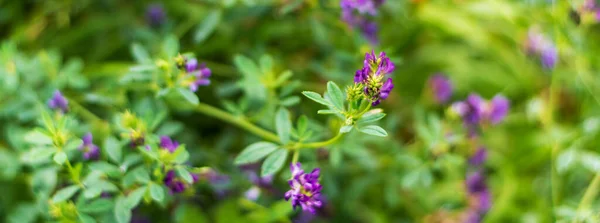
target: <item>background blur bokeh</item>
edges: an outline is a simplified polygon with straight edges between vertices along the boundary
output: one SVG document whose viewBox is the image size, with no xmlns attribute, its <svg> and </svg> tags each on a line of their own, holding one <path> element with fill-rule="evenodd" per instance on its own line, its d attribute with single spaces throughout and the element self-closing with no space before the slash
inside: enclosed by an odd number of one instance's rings
<svg viewBox="0 0 600 223">
<path fill-rule="evenodd" d="M 45 205 L 47 199 L 35 199 L 40 191 L 54 192 L 61 184 L 55 168 L 40 168 L 26 164 L 19 158 L 31 148 L 23 139 L 24 134 L 34 127 L 39 116 L 38 105 L 45 103 L 58 88 L 71 100 L 107 122 L 80 122 L 76 132 L 93 131 L 98 139 L 111 134 L 108 124 L 115 114 L 130 109 L 149 116 L 170 108 L 167 120 L 158 131 L 171 136 L 186 144 L 193 164 L 211 167 L 227 177 L 226 181 L 197 185 L 196 193 L 165 207 L 149 204 L 135 208 L 134 217 L 159 222 L 304 222 L 309 218 L 317 222 L 466 222 L 462 216 L 471 203 L 464 186 L 474 142 L 463 135 L 462 125 L 448 115 L 450 102 L 463 100 L 472 92 L 488 99 L 500 93 L 511 101 L 508 116 L 501 124 L 484 126 L 476 143 L 487 147 L 488 158 L 483 167 L 491 195 L 491 209 L 482 217 L 484 222 L 600 222 L 600 205 L 596 196 L 600 186 L 600 129 L 599 28 L 595 8 L 584 8 L 589 1 L 506 0 L 456 1 L 414 0 L 387 0 L 371 18 L 378 26 L 376 45 L 341 19 L 340 0 L 194 0 L 146 1 L 88 0 L 0 1 L 0 192 L 0 218 L 10 222 L 50 222 Z M 165 58 L 165 45 L 172 39 L 178 40 L 180 52 L 192 52 L 212 70 L 211 84 L 196 91 L 201 102 L 247 116 L 254 122 L 271 129 L 276 106 L 287 106 L 296 117 L 306 114 L 316 135 L 326 135 L 338 125 L 337 121 L 317 114 L 318 105 L 299 94 L 305 90 L 324 92 L 328 81 L 334 81 L 341 86 L 352 83 L 354 72 L 361 68 L 364 53 L 385 51 L 397 67 L 393 75 L 395 87 L 389 98 L 379 106 L 388 114 L 380 124 L 390 133 L 387 138 L 369 137 L 354 132 L 332 148 L 302 152 L 303 165 L 309 168 L 320 167 L 326 204 L 315 217 L 291 209 L 291 205 L 282 198 L 287 189 L 288 168 L 275 175 L 272 185 L 261 189 L 260 197 L 253 202 L 243 197 L 251 186 L 252 167 L 241 168 L 233 164 L 234 157 L 257 137 L 222 121 L 155 99 L 149 78 L 132 68 L 139 62 L 131 52 L 141 47 L 153 58 Z M 262 110 L 253 104 L 252 81 L 244 81 L 244 72 L 233 62 L 237 54 L 258 62 L 269 54 L 273 61 L 273 76 L 288 70 L 294 74 L 282 88 L 268 88 L 267 109 Z M 455 90 L 449 103 L 441 104 L 432 102 L 427 78 L 438 73 L 447 75 Z M 557 52 L 554 66 L 544 66 L 544 58 L 528 52 L 532 31 L 544 35 Z"/>
</svg>

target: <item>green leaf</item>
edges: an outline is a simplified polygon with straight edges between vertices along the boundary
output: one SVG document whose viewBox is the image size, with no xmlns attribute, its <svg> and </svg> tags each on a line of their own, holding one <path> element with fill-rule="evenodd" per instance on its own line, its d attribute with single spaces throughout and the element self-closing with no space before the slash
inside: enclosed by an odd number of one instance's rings
<svg viewBox="0 0 600 223">
<path fill-rule="evenodd" d="M 175 151 L 172 155 L 174 156 L 173 162 L 178 164 L 182 164 L 188 160 L 189 158 L 189 154 L 184 145 L 180 145 Z"/>
<path fill-rule="evenodd" d="M 66 153 L 65 153 L 61 151 L 58 152 L 54 155 L 53 160 L 59 165 L 60 165 L 64 164 L 67 159 L 67 157 Z"/>
<path fill-rule="evenodd" d="M 132 208 L 128 206 L 126 197 L 120 196 L 119 196 L 116 201 L 114 208 L 115 219 L 116 219 L 118 223 L 129 223 L 131 218 L 131 210 Z"/>
<path fill-rule="evenodd" d="M 177 166 L 176 169 L 177 174 L 185 181 L 190 184 L 193 183 L 193 178 L 192 176 L 187 169 L 183 166 Z"/>
<path fill-rule="evenodd" d="M 318 109 L 317 114 L 335 114 L 339 113 L 338 111 L 330 110 L 319 110 Z"/>
<path fill-rule="evenodd" d="M 376 136 L 385 137 L 388 135 L 386 131 L 382 128 L 378 126 L 374 125 L 368 125 L 370 126 L 365 126 L 360 128 L 359 131 L 364 133 L 367 134 Z"/>
<path fill-rule="evenodd" d="M 301 135 L 307 131 L 308 129 L 308 118 L 304 115 L 302 115 L 298 118 L 297 123 L 297 130 L 299 135 Z"/>
<path fill-rule="evenodd" d="M 85 198 L 89 199 L 98 197 L 102 192 L 101 188 L 95 187 L 89 187 L 87 188 L 86 188 L 83 194 Z"/>
<path fill-rule="evenodd" d="M 50 132 L 54 132 L 55 128 L 54 126 L 54 122 L 50 115 L 47 111 L 47 110 L 42 108 L 41 111 L 42 121 L 44 125 Z"/>
<path fill-rule="evenodd" d="M 186 88 L 177 88 L 177 92 L 186 100 L 192 104 L 194 105 L 198 105 L 199 104 L 199 100 L 196 94 L 190 90 Z"/>
<path fill-rule="evenodd" d="M 81 222 L 82 223 L 96 223 L 96 220 L 92 217 L 88 215 L 82 213 L 78 213 L 79 219 Z"/>
<path fill-rule="evenodd" d="M 21 159 L 23 162 L 32 163 L 36 163 L 49 161 L 50 156 L 56 152 L 57 150 L 53 147 L 42 147 L 40 148 L 35 148 L 28 151 L 22 155 Z"/>
<path fill-rule="evenodd" d="M 49 136 L 46 134 L 38 130 L 34 130 L 25 134 L 24 139 L 27 142 L 36 145 L 51 145 L 53 142 L 51 136 Z"/>
<path fill-rule="evenodd" d="M 64 146 L 63 151 L 68 151 L 76 149 L 82 145 L 83 144 L 83 140 L 81 139 L 72 139 Z"/>
<path fill-rule="evenodd" d="M 280 149 L 268 156 L 263 163 L 261 169 L 261 176 L 265 177 L 266 176 L 271 175 L 277 172 L 283 167 L 288 155 L 288 150 L 286 149 Z"/>
<path fill-rule="evenodd" d="M 340 89 L 334 82 L 330 81 L 327 84 L 327 95 L 329 96 L 328 100 L 329 99 L 332 105 L 340 111 L 344 111 L 344 100 L 345 100 L 343 92 Z"/>
<path fill-rule="evenodd" d="M 315 92 L 307 91 L 303 91 L 302 94 L 306 96 L 308 98 L 314 101 L 323 105 L 329 106 L 332 104 L 327 101 L 319 94 Z"/>
<path fill-rule="evenodd" d="M 71 198 L 80 188 L 78 185 L 72 185 L 67 187 L 66 187 L 56 192 L 52 198 L 52 202 L 55 203 L 57 203 L 65 201 Z"/>
<path fill-rule="evenodd" d="M 245 148 L 236 158 L 234 162 L 237 165 L 252 163 L 257 161 L 266 156 L 277 149 L 278 145 L 268 142 L 259 142 L 252 144 Z"/>
<path fill-rule="evenodd" d="M 97 162 L 93 162 L 89 164 L 89 168 L 94 171 L 98 171 L 103 173 L 111 177 L 116 177 L 120 176 L 122 172 L 121 171 L 118 167 L 114 165 L 104 161 L 99 161 Z"/>
<path fill-rule="evenodd" d="M 122 158 L 122 146 L 118 140 L 114 137 L 110 136 L 105 139 L 104 144 L 104 149 L 107 154 L 108 154 L 109 158 L 115 162 L 120 163 Z"/>
<path fill-rule="evenodd" d="M 170 59 L 175 57 L 179 51 L 179 44 L 176 36 L 172 35 L 170 35 L 164 40 L 163 45 L 163 51 L 165 55 L 166 58 Z"/>
<path fill-rule="evenodd" d="M 287 109 L 281 108 L 277 112 L 275 121 L 277 133 L 282 143 L 285 144 L 290 141 L 290 134 L 292 127 L 292 125 L 290 119 L 290 115 Z"/>
<path fill-rule="evenodd" d="M 125 204 L 128 209 L 132 209 L 136 207 L 139 203 L 146 192 L 147 191 L 147 187 L 143 186 L 145 187 L 142 187 L 138 188 L 130 193 L 129 193 L 125 199 Z"/>
<path fill-rule="evenodd" d="M 84 204 L 80 206 L 77 210 L 82 212 L 89 213 L 100 213 L 105 212 L 109 210 L 113 207 L 113 202 L 109 199 L 104 198 L 100 198 L 93 201 L 87 204 Z"/>
<path fill-rule="evenodd" d="M 148 52 L 145 50 L 143 46 L 138 43 L 133 43 L 131 46 L 131 53 L 136 61 L 139 63 L 147 63 L 151 62 L 151 59 Z"/>
<path fill-rule="evenodd" d="M 351 131 L 353 127 L 352 125 L 348 125 L 341 127 L 339 131 L 341 133 L 346 133 Z"/>
<path fill-rule="evenodd" d="M 163 201 L 164 197 L 164 190 L 162 186 L 154 183 L 153 183 L 151 184 L 150 185 L 150 193 L 152 198 L 159 203 L 160 203 Z"/>
<path fill-rule="evenodd" d="M 208 13 L 208 14 L 199 25 L 194 35 L 193 39 L 196 44 L 203 42 L 209 35 L 213 33 L 215 29 L 220 22 L 222 14 L 220 10 L 215 9 Z"/>
<path fill-rule="evenodd" d="M 285 97 L 282 101 L 281 99 L 280 103 L 283 107 L 284 106 L 288 107 L 291 106 L 298 104 L 300 101 L 300 97 L 296 96 L 291 96 L 286 98 Z"/>
<path fill-rule="evenodd" d="M 357 122 L 358 125 L 377 121 L 381 119 L 387 115 L 384 113 L 372 113 L 368 112 L 360 118 Z"/>
</svg>

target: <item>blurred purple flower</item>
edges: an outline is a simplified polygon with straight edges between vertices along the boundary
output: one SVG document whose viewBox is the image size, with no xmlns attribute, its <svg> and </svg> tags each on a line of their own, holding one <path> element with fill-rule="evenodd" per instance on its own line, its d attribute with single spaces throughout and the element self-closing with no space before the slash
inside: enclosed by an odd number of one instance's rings
<svg viewBox="0 0 600 223">
<path fill-rule="evenodd" d="M 284 197 L 286 201 L 291 199 L 291 202 L 294 209 L 299 206 L 302 206 L 303 211 L 307 211 L 314 214 L 316 213 L 316 208 L 321 208 L 323 203 L 321 197 L 321 193 L 322 187 L 319 182 L 320 170 L 319 168 L 314 169 L 311 173 L 305 173 L 301 168 L 301 163 L 296 163 L 290 165 L 292 175 L 292 179 L 288 181 L 291 188 L 290 190 L 286 192 Z"/>
<path fill-rule="evenodd" d="M 489 120 L 491 124 L 497 124 L 501 122 L 506 116 L 508 112 L 510 105 L 510 103 L 507 98 L 502 95 L 497 95 L 491 100 L 490 105 Z"/>
<path fill-rule="evenodd" d="M 48 107 L 54 110 L 58 110 L 62 112 L 62 113 L 66 113 L 68 109 L 68 101 L 62 94 L 59 90 L 56 90 L 53 94 L 53 96 L 49 99 L 47 103 Z"/>
<path fill-rule="evenodd" d="M 260 195 L 260 188 L 256 187 L 258 186 L 253 186 L 244 193 L 244 197 L 249 200 L 256 201 Z"/>
<path fill-rule="evenodd" d="M 485 178 L 483 174 L 478 170 L 468 175 L 465 181 L 466 186 L 469 193 L 476 193 L 481 192 L 487 189 L 487 186 L 485 182 Z"/>
<path fill-rule="evenodd" d="M 507 98 L 501 95 L 497 95 L 489 102 L 485 100 L 480 96 L 476 94 L 470 94 L 466 100 L 453 103 L 450 110 L 460 116 L 467 125 L 471 127 L 484 122 L 488 122 L 492 124 L 497 124 L 501 122 L 506 116 L 510 107 L 510 103 Z"/>
<path fill-rule="evenodd" d="M 558 54 L 556 48 L 552 45 L 548 45 L 544 47 L 544 48 L 541 52 L 540 56 L 541 62 L 544 67 L 548 69 L 550 69 L 554 68 L 557 62 L 558 58 Z"/>
<path fill-rule="evenodd" d="M 546 36 L 539 31 L 538 27 L 529 28 L 527 41 L 525 45 L 527 53 L 530 55 L 539 57 L 540 61 L 544 68 L 550 69 L 554 68 L 558 60 L 558 52 L 556 47 L 554 43 Z"/>
<path fill-rule="evenodd" d="M 171 139 L 170 137 L 166 136 L 161 136 L 160 139 L 160 147 L 170 152 L 171 153 L 176 152 L 174 151 L 178 148 L 179 144 L 177 141 Z"/>
<path fill-rule="evenodd" d="M 93 142 L 93 137 L 91 133 L 87 133 L 82 137 L 83 143 L 78 149 L 83 152 L 83 155 L 84 159 L 89 160 L 95 160 L 99 158 L 99 151 L 100 153 L 98 146 L 94 145 Z"/>
<path fill-rule="evenodd" d="M 169 170 L 163 179 L 163 183 L 168 187 L 171 194 L 178 193 L 180 193 L 184 191 L 188 188 L 189 185 L 184 182 L 183 180 L 178 178 L 174 170 Z M 199 179 L 199 176 L 195 174 L 191 174 L 193 180 L 192 183 L 196 183 Z"/>
<path fill-rule="evenodd" d="M 480 166 L 484 164 L 487 158 L 487 149 L 484 147 L 479 147 L 477 150 L 469 160 L 469 164 L 474 167 L 476 167 Z"/>
<path fill-rule="evenodd" d="M 435 101 L 440 104 L 446 103 L 449 100 L 453 93 L 453 88 L 452 84 L 449 79 L 445 76 L 441 74 L 436 74 L 432 76 L 431 76 L 428 81 L 429 88 L 433 94 Z"/>
<path fill-rule="evenodd" d="M 166 17 L 163 6 L 161 4 L 155 3 L 156 4 L 152 4 L 147 7 L 146 16 L 147 21 L 150 25 L 155 27 L 159 26 L 163 24 Z"/>
<path fill-rule="evenodd" d="M 368 20 L 366 15 L 375 16 L 378 12 L 378 8 L 386 1 L 382 0 L 343 0 L 339 3 L 342 10 L 342 20 L 352 27 L 360 30 L 368 41 L 374 44 L 378 44 L 377 31 L 378 31 L 377 24 Z"/>
</svg>

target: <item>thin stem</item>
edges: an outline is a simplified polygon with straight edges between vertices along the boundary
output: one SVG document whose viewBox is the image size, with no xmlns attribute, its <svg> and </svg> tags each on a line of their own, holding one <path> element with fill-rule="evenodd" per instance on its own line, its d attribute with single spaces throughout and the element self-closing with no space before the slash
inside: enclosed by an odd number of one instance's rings
<svg viewBox="0 0 600 223">
<path fill-rule="evenodd" d="M 304 144 L 300 143 L 296 144 L 293 148 L 295 149 L 300 148 L 319 148 L 324 147 L 330 145 L 334 143 L 341 138 L 343 134 L 341 132 L 334 137 L 326 141 L 309 143 Z"/>
<path fill-rule="evenodd" d="M 248 121 L 242 117 L 237 117 L 219 109 L 209 105 L 200 103 L 196 107 L 196 111 L 200 112 L 204 114 L 221 120 L 237 126 L 250 132 L 264 139 L 277 143 L 281 143 L 279 137 L 273 133 L 263 129 L 259 127 Z"/>
<path fill-rule="evenodd" d="M 72 109 L 73 107 L 73 110 L 84 118 L 90 121 L 95 122 L 105 122 L 101 118 L 91 112 L 81 105 L 76 101 L 70 98 L 69 100 L 69 104 Z"/>
<path fill-rule="evenodd" d="M 586 190 L 581 200 L 576 212 L 578 214 L 583 210 L 590 207 L 591 204 L 594 199 L 597 195 L 599 191 L 600 187 L 600 173 L 596 173 L 596 174 Z M 578 219 L 574 218 L 572 222 L 576 223 Z"/>
</svg>

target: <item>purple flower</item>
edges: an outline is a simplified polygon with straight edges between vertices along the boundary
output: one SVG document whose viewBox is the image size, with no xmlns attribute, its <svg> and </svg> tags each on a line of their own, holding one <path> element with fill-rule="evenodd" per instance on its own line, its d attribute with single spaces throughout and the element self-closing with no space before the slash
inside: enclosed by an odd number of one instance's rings
<svg viewBox="0 0 600 223">
<path fill-rule="evenodd" d="M 386 56 L 385 52 L 381 52 L 377 57 L 373 50 L 371 53 L 366 53 L 362 68 L 356 71 L 354 78 L 355 86 L 364 86 L 364 92 L 367 98 L 372 102 L 372 106 L 378 105 L 383 100 L 387 98 L 394 86 L 391 78 L 389 78 L 385 81 L 383 81 L 386 75 L 394 71 L 395 67 L 394 63 Z"/>
<path fill-rule="evenodd" d="M 379 56 L 376 56 L 374 51 L 370 52 L 372 53 L 367 53 L 365 54 L 365 58 L 363 62 L 365 68 L 369 68 L 369 72 L 371 75 L 375 75 L 377 76 L 389 74 L 395 70 L 395 66 L 394 64 L 387 56 L 385 52 L 380 52 Z"/>
<path fill-rule="evenodd" d="M 177 141 L 171 139 L 170 137 L 166 136 L 161 136 L 160 139 L 160 147 L 170 152 L 171 153 L 176 152 L 174 151 L 178 148 L 179 144 Z"/>
<path fill-rule="evenodd" d="M 475 171 L 468 175 L 465 182 L 468 192 L 472 193 L 476 193 L 481 192 L 487 189 L 487 186 L 485 182 L 485 178 L 481 171 Z"/>
<path fill-rule="evenodd" d="M 354 82 L 357 83 L 367 82 L 365 81 L 368 80 L 369 76 L 369 69 L 368 67 L 364 67 L 361 69 L 356 71 L 354 78 Z"/>
<path fill-rule="evenodd" d="M 316 209 L 322 207 L 323 203 L 321 197 L 321 193 L 322 187 L 318 179 L 320 175 L 320 169 L 318 168 L 314 169 L 311 173 L 305 173 L 301 168 L 300 162 L 295 164 L 291 164 L 290 168 L 292 175 L 292 179 L 288 181 L 291 189 L 285 193 L 284 197 L 286 201 L 291 200 L 292 205 L 294 209 L 299 206 L 302 207 L 302 211 L 307 211 L 312 213 L 316 213 Z"/>
<path fill-rule="evenodd" d="M 167 172 L 167 173 L 163 180 L 163 182 L 169 189 L 171 193 L 180 193 L 184 191 L 187 187 L 187 185 L 180 179 L 176 177 L 176 175 L 175 171 L 171 170 Z M 191 176 L 194 177 L 194 175 Z"/>
<path fill-rule="evenodd" d="M 159 26 L 163 24 L 166 17 L 164 10 L 161 4 L 152 4 L 148 6 L 146 13 L 146 18 L 150 25 L 155 27 Z"/>
<path fill-rule="evenodd" d="M 84 159 L 89 160 L 95 160 L 99 158 L 99 148 L 95 145 L 92 143 L 93 137 L 91 133 L 88 133 L 83 136 L 82 141 L 83 139 L 83 143 L 78 149 L 83 152 L 83 155 Z"/>
<path fill-rule="evenodd" d="M 204 63 L 200 64 L 199 65 L 197 59 L 193 58 L 190 59 L 187 59 L 185 65 L 185 69 L 188 74 L 189 79 L 187 83 L 188 83 L 190 90 L 194 92 L 197 91 L 198 87 L 201 86 L 206 86 L 210 84 L 210 80 L 208 79 L 211 75 L 211 71 Z"/>
<path fill-rule="evenodd" d="M 68 109 L 68 101 L 62 94 L 59 90 L 56 90 L 53 94 L 53 96 L 49 99 L 47 103 L 48 107 L 54 110 L 58 110 L 62 112 L 62 113 L 66 113 Z"/>
<path fill-rule="evenodd" d="M 491 100 L 490 105 L 489 120 L 491 124 L 497 124 L 501 122 L 506 116 L 508 112 L 510 105 L 510 103 L 507 98 L 502 95 L 497 95 Z"/>
<path fill-rule="evenodd" d="M 453 88 L 452 84 L 449 79 L 445 76 L 441 74 L 435 74 L 437 75 L 433 75 L 428 81 L 428 84 L 430 89 L 433 93 L 434 98 L 436 102 L 442 104 L 442 103 L 446 103 L 450 98 L 451 97 L 453 92 Z"/>
<path fill-rule="evenodd" d="M 484 147 L 479 147 L 477 150 L 469 160 L 469 164 L 472 166 L 476 167 L 480 166 L 484 164 L 487 158 L 487 149 Z"/>
</svg>

